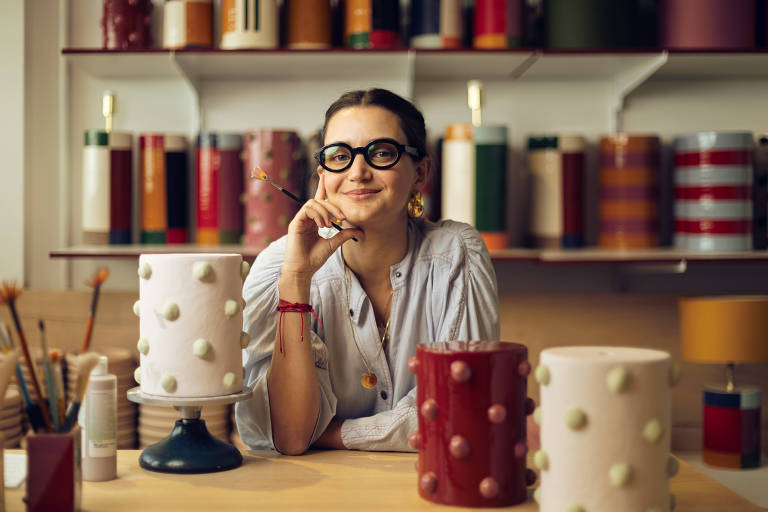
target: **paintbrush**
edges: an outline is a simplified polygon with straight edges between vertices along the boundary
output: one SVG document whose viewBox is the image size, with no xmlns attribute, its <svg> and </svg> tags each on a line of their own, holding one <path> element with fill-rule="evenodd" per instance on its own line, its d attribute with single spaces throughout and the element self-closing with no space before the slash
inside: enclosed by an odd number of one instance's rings
<svg viewBox="0 0 768 512">
<path fill-rule="evenodd" d="M 57 404 L 59 420 L 59 424 L 62 429 L 65 422 L 65 411 L 66 407 L 65 398 L 65 391 L 61 369 L 61 363 L 57 367 L 57 363 L 60 359 L 63 361 L 61 354 L 58 350 L 52 350 L 50 353 L 50 359 L 54 370 L 58 396 L 58 402 Z"/>
<path fill-rule="evenodd" d="M 93 288 L 93 292 L 89 318 L 88 319 L 81 349 L 81 353 L 86 353 L 89 349 L 99 296 L 101 286 L 108 277 L 109 275 L 109 269 L 105 267 L 96 272 L 87 284 Z"/>
<path fill-rule="evenodd" d="M 76 371 L 78 376 L 77 379 L 76 391 L 70 404 L 67 408 L 63 431 L 69 431 L 77 420 L 77 416 L 89 381 L 91 371 L 99 361 L 100 354 L 93 352 L 89 352 L 78 356 L 75 362 Z"/>
<path fill-rule="evenodd" d="M 17 359 L 15 366 L 15 370 L 18 386 L 24 399 L 26 406 L 28 418 L 33 429 L 36 433 L 45 428 L 45 424 L 41 412 L 39 408 L 30 398 L 26 383 L 23 377 L 21 366 Z M 2 345 L 2 352 L 7 355 L 11 350 L 15 350 L 9 328 L 5 323 L 0 323 L 0 338 Z"/>
<path fill-rule="evenodd" d="M 50 432 L 54 429 L 38 380 L 35 369 L 15 306 L 15 301 L 23 291 L 13 282 L 3 282 L 0 292 L 0 304 L 7 304 L 10 310 L 13 321 L 19 338 L 19 342 L 30 372 L 30 376 L 37 399 L 37 405 L 39 406 L 45 427 Z"/>
<path fill-rule="evenodd" d="M 7 388 L 9 382 L 14 368 L 18 359 L 18 352 L 15 350 L 11 350 L 7 352 L 3 351 L 3 353 L 0 357 L 0 408 L 2 408 Z"/>
<path fill-rule="evenodd" d="M 270 179 L 266 172 L 257 165 L 256 168 L 252 169 L 249 177 L 253 179 L 258 179 L 271 185 L 293 200 L 299 205 L 303 205 L 305 202 L 289 191 L 280 186 Z M 341 231 L 344 229 L 335 222 L 331 222 L 331 224 L 337 231 Z M 351 239 L 357 242 L 357 238 L 354 237 Z"/>
<path fill-rule="evenodd" d="M 42 357 L 43 371 L 48 397 L 48 402 L 55 431 L 58 432 L 60 428 L 58 406 L 58 396 L 56 382 L 48 351 L 48 347 L 45 332 L 44 322 L 39 319 L 38 324 L 42 348 Z"/>
</svg>

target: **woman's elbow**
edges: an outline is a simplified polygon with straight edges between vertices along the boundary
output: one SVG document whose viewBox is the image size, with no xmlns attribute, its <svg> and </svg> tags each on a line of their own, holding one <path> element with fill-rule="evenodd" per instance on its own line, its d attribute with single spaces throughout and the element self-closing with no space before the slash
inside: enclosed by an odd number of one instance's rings
<svg viewBox="0 0 768 512">
<path fill-rule="evenodd" d="M 310 444 L 307 436 L 297 435 L 288 435 L 284 436 L 277 436 L 274 440 L 275 449 L 283 455 L 288 455 L 295 456 L 304 454 L 308 449 Z"/>
</svg>

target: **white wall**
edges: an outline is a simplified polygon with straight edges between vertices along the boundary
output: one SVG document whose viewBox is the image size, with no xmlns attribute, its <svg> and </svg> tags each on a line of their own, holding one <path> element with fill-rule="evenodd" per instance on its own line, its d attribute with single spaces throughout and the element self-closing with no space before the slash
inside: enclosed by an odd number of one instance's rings
<svg viewBox="0 0 768 512">
<path fill-rule="evenodd" d="M 27 99 L 25 103 L 25 180 L 26 184 L 25 203 L 25 279 L 28 286 L 34 288 L 53 288 L 66 286 L 66 262 L 49 259 L 49 252 L 68 244 L 65 229 L 69 221 L 69 203 L 66 199 L 68 181 L 63 174 L 65 166 L 61 165 L 62 150 L 67 149 L 61 145 L 62 109 L 60 89 L 64 75 L 64 64 L 59 52 L 60 30 L 60 16 L 64 15 L 61 2 L 52 0 L 26 0 L 25 92 Z"/>
<path fill-rule="evenodd" d="M 24 277 L 24 147 L 24 107 L 25 103 L 24 84 L 25 14 L 23 0 L 8 0 L 0 3 L 0 96 L 0 153 L 2 160 L 0 167 L 0 236 L 0 278 L 22 281 Z"/>
</svg>

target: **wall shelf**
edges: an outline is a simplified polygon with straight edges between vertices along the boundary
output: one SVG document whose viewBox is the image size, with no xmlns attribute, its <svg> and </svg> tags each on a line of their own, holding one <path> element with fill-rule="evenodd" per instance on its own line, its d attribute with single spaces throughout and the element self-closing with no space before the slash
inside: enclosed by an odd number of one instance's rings
<svg viewBox="0 0 768 512">
<path fill-rule="evenodd" d="M 768 251 L 726 252 L 714 253 L 683 251 L 672 248 L 661 248 L 631 251 L 627 250 L 608 250 L 596 248 L 570 249 L 543 249 L 511 248 L 490 251 L 491 259 L 496 262 L 526 262 L 552 265 L 585 264 L 607 264 L 688 263 L 719 263 L 764 262 L 768 261 Z M 79 245 L 51 251 L 49 257 L 64 259 L 134 259 L 145 253 L 161 254 L 166 253 L 224 253 L 241 254 L 246 258 L 255 258 L 261 250 L 236 244 L 215 246 L 190 244 L 166 245 L 133 245 Z"/>
<path fill-rule="evenodd" d="M 522 78 L 532 80 L 574 79 L 591 80 L 609 79 L 629 72 L 645 62 L 653 62 L 663 55 L 668 55 L 667 62 L 651 75 L 665 78 L 730 76 L 751 77 L 768 77 L 768 51 L 738 52 L 616 51 L 555 51 L 531 49 L 491 50 L 355 50 L 343 49 L 321 50 L 164 50 L 124 51 L 87 48 L 65 48 L 61 52 L 67 60 L 94 77 L 113 78 L 182 77 L 174 62 L 189 76 L 201 80 L 232 78 L 343 78 L 363 74 L 368 77 L 388 78 L 407 75 L 413 61 L 413 80 Z"/>
</svg>

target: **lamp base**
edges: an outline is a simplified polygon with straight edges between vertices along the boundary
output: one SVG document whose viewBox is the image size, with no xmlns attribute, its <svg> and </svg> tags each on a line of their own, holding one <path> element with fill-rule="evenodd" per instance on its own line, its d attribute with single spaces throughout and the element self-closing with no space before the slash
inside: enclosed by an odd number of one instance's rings
<svg viewBox="0 0 768 512">
<path fill-rule="evenodd" d="M 703 393 L 703 462 L 713 466 L 740 469 L 755 468 L 760 466 L 760 438 L 761 394 L 759 389 L 742 387 L 729 391 L 723 388 L 706 388 Z"/>
</svg>

